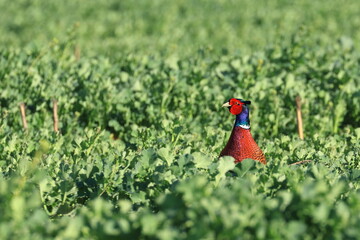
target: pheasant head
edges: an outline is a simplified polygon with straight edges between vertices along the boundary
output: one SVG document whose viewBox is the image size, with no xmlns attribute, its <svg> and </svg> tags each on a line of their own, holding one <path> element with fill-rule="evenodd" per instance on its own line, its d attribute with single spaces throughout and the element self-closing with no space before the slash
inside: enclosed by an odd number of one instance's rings
<svg viewBox="0 0 360 240">
<path fill-rule="evenodd" d="M 236 116 L 235 123 L 230 137 L 225 147 L 220 154 L 220 156 L 231 156 L 235 159 L 235 163 L 241 162 L 244 159 L 249 158 L 260 162 L 266 165 L 266 160 L 264 155 L 262 151 L 258 146 L 252 136 L 250 131 L 249 108 L 251 101 L 245 101 L 241 99 L 232 98 L 227 102 L 222 105 L 228 108 L 230 113 Z"/>
</svg>

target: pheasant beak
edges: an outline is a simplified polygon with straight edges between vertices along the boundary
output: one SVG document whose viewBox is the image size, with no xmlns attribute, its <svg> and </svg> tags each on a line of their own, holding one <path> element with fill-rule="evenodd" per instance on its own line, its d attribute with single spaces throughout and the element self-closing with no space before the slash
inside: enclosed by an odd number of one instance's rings
<svg viewBox="0 0 360 240">
<path fill-rule="evenodd" d="M 230 103 L 228 102 L 227 102 L 223 104 L 222 107 L 231 107 Z"/>
</svg>

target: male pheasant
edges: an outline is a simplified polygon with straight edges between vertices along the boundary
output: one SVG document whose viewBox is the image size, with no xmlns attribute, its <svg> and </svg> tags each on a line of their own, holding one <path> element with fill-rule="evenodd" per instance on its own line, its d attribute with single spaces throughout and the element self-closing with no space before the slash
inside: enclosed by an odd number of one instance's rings
<svg viewBox="0 0 360 240">
<path fill-rule="evenodd" d="M 249 108 L 251 101 L 245 101 L 240 99 L 232 98 L 222 106 L 228 108 L 231 114 L 236 115 L 235 125 L 234 126 L 230 137 L 224 149 L 221 151 L 220 156 L 231 156 L 235 159 L 235 163 L 241 162 L 243 159 L 249 158 L 260 162 L 266 165 L 266 160 L 264 155 L 262 151 L 258 146 L 254 140 L 252 136 L 250 131 Z"/>
</svg>

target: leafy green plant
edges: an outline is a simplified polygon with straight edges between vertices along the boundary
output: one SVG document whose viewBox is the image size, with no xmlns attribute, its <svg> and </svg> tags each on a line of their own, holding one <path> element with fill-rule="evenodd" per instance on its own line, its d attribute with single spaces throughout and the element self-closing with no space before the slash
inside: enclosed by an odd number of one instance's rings
<svg viewBox="0 0 360 240">
<path fill-rule="evenodd" d="M 357 28 L 358 3 L 351 0 L 344 3 L 302 0 L 295 3 L 280 0 L 257 4 L 250 1 L 175 1 L 142 1 L 138 3 L 111 1 L 100 1 L 82 4 L 78 1 L 66 1 L 60 6 L 57 2 L 25 1 L 6 2 L 7 12 L 1 15 L 0 90 L 0 239 L 300 239 L 359 239 L 360 183 L 360 110 L 359 83 L 360 76 Z M 252 134 L 265 154 L 268 164 L 264 166 L 249 159 L 235 165 L 231 157 L 218 157 L 229 136 L 233 122 L 232 116 L 220 106 L 232 96 L 251 100 Z M 301 96 L 305 140 L 300 140 L 296 134 L 295 96 Z M 59 101 L 59 134 L 52 132 L 52 99 Z M 19 109 L 20 102 L 25 102 L 29 129 L 23 132 Z M 302 160 L 309 160 L 303 164 L 290 165 Z M 0 0 L 0 7 L 6 3 Z"/>
</svg>

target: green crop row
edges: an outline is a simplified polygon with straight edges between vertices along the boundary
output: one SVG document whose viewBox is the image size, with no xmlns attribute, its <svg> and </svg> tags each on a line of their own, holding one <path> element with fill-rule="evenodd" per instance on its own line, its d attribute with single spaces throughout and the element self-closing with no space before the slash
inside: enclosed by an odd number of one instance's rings
<svg viewBox="0 0 360 240">
<path fill-rule="evenodd" d="M 19 103 L 23 101 L 27 105 L 28 120 L 32 129 L 39 129 L 46 125 L 49 129 L 52 123 L 51 116 L 52 100 L 57 99 L 59 103 L 60 127 L 63 133 L 70 131 L 75 126 L 101 127 L 110 131 L 129 141 L 130 132 L 139 128 L 152 128 L 159 129 L 162 121 L 181 122 L 182 127 L 193 133 L 202 133 L 206 127 L 230 129 L 232 120 L 226 111 L 219 109 L 223 102 L 232 96 L 251 100 L 253 104 L 251 116 L 256 136 L 263 138 L 296 132 L 295 109 L 295 98 L 299 95 L 302 99 L 302 108 L 306 135 L 338 133 L 343 128 L 350 130 L 359 126 L 360 118 L 360 96 L 359 83 L 360 70 L 358 66 L 360 59 L 358 52 L 341 43 L 328 50 L 310 48 L 302 39 L 302 36 L 294 36 L 293 40 L 283 46 L 269 47 L 264 52 L 251 55 L 217 55 L 209 51 L 202 51 L 189 58 L 167 58 L 130 54 L 111 60 L 102 57 L 76 60 L 65 43 L 54 46 L 46 51 L 25 53 L 17 51 L 4 50 L 0 52 L 0 86 L 2 90 L 0 94 L 1 106 L 7 113 L 5 120 L 14 129 L 18 130 L 22 127 L 19 117 Z M 59 45 L 66 45 L 62 49 Z"/>
<path fill-rule="evenodd" d="M 3 174 L 0 180 L 0 205 L 3 210 L 0 219 L 0 235 L 2 239 L 20 238 L 24 239 L 37 238 L 82 239 L 126 238 L 155 239 L 197 239 L 202 238 L 219 239 L 281 239 L 285 238 L 300 239 L 328 238 L 341 239 L 356 239 L 359 234 L 359 220 L 360 201 L 359 130 L 356 137 L 347 134 L 342 137 L 317 137 L 303 141 L 286 136 L 264 141 L 261 145 L 268 159 L 267 167 L 247 159 L 235 167 L 232 158 L 218 159 L 216 151 L 208 151 L 212 144 L 204 140 L 201 145 L 194 136 L 179 133 L 176 126 L 167 126 L 159 131 L 148 131 L 144 141 L 139 141 L 137 148 L 127 147 L 121 142 L 112 140 L 109 133 L 97 130 L 88 130 L 59 135 L 46 131 L 18 134 L 5 133 L 6 127 L 2 126 L 0 146 L 0 166 Z M 222 130 L 220 135 L 215 131 L 208 132 L 206 139 L 216 139 L 221 142 L 226 131 Z M 307 159 L 313 162 L 304 165 L 289 166 L 287 163 Z"/>
</svg>

